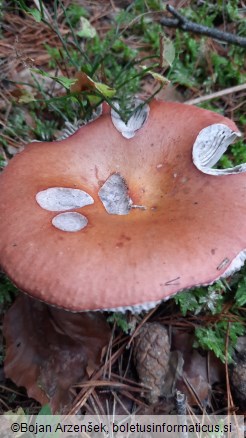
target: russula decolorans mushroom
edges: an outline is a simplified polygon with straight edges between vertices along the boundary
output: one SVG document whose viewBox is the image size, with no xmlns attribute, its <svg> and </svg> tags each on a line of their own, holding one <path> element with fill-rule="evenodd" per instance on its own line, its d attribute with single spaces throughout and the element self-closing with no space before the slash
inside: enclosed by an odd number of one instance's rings
<svg viewBox="0 0 246 438">
<path fill-rule="evenodd" d="M 226 172 L 211 169 L 231 142 L 240 134 L 234 123 L 221 115 L 185 104 L 154 101 L 138 110 L 126 125 L 106 108 L 98 119 L 81 128 L 69 138 L 51 143 L 33 143 L 11 161 L 0 177 L 0 263 L 13 282 L 22 290 L 39 299 L 66 309 L 76 311 L 119 308 L 146 309 L 181 290 L 198 285 L 209 284 L 239 268 L 246 257 L 246 178 L 244 164 Z"/>
</svg>

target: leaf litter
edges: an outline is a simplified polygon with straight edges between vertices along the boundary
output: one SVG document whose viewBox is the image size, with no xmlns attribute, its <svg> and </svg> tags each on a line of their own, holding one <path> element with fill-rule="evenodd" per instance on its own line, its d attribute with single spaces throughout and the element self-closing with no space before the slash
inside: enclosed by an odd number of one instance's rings
<svg viewBox="0 0 246 438">
<path fill-rule="evenodd" d="M 88 378 L 100 364 L 102 349 L 109 343 L 110 330 L 105 317 L 98 312 L 73 313 L 51 307 L 45 304 L 32 299 L 24 295 L 20 295 L 5 316 L 3 332 L 6 340 L 5 374 L 19 386 L 24 386 L 27 390 L 28 395 L 43 404 L 49 403 L 53 412 L 64 412 L 73 399 L 72 386 Z"/>
<path fill-rule="evenodd" d="M 150 389 L 146 385 L 137 383 L 138 379 L 133 359 L 133 335 L 125 335 L 117 329 L 113 332 L 102 315 L 70 314 L 24 297 L 20 296 L 6 315 L 4 325 L 6 341 L 6 353 L 5 372 L 17 385 L 26 387 L 29 395 L 43 404 L 50 402 L 53 412 L 60 411 L 75 413 L 83 407 L 88 412 L 93 413 L 97 411 L 104 413 L 110 408 L 117 406 L 118 412 L 137 410 L 141 413 L 170 413 L 174 408 L 173 395 L 176 387 L 186 394 L 189 404 L 195 409 L 207 407 L 210 411 L 222 406 L 226 412 L 225 394 L 225 366 L 218 361 L 212 353 L 193 349 L 194 325 L 199 325 L 201 319 L 197 317 L 188 318 L 184 321 L 180 313 L 176 313 L 172 303 L 168 305 L 172 317 L 169 316 L 165 305 L 159 306 L 156 313 L 151 312 L 144 316 L 144 321 L 161 323 L 164 327 L 168 327 L 171 345 L 169 372 L 157 403 L 149 406 L 147 402 Z M 30 68 L 47 69 L 52 58 L 45 48 L 45 43 L 59 50 L 61 44 L 58 37 L 41 22 L 37 25 L 31 16 L 11 13 L 6 13 L 4 17 L 4 38 L 0 40 L 0 51 L 2 73 L 8 78 L 4 91 L 4 97 L 0 96 L 1 123 L 6 125 L 12 104 L 13 98 L 26 99 L 38 98 L 39 94 L 22 85 L 12 84 L 11 81 L 20 81 L 31 83 Z M 107 4 L 85 2 L 90 9 L 92 26 L 103 38 L 106 31 L 111 27 L 109 16 L 115 13 L 111 6 L 129 2 L 119 2 L 115 1 Z M 10 382 L 2 375 L 1 401 L 2 409 L 12 408 L 5 393 L 10 391 L 18 397 L 22 406 L 35 409 L 35 405 L 27 399 L 24 393 L 11 387 Z M 82 89 L 95 89 L 98 83 L 92 81 L 89 75 L 82 76 L 79 83 Z M 4 134 L 6 142 L 16 150 L 25 143 L 25 139 L 16 139 L 12 135 Z M 223 101 L 228 115 L 233 115 L 237 102 L 234 96 Z M 129 36 L 128 43 L 133 46 L 142 46 L 142 50 L 149 54 L 149 46 Z M 148 96 L 157 85 L 148 77 L 143 83 L 143 89 L 148 88 Z M 67 76 L 65 65 L 60 65 L 52 72 L 55 77 Z M 179 93 L 173 86 L 171 100 L 183 100 L 183 91 L 181 86 Z M 60 20 L 59 27 L 62 36 L 67 34 L 66 25 Z M 35 125 L 32 115 L 26 111 L 26 123 Z M 7 162 L 10 156 L 1 147 L 0 153 Z M 222 50 L 220 45 L 215 42 L 209 42 L 217 51 Z M 57 85 L 53 90 L 54 96 L 59 95 L 61 89 Z M 75 70 L 70 69 L 69 74 L 72 79 L 77 76 Z M 44 78 L 47 88 L 51 87 L 50 78 Z M 193 86 L 193 95 L 199 95 L 201 91 Z M 167 35 L 172 37 L 175 31 L 168 30 Z M 17 321 L 23 329 L 17 330 Z M 162 96 L 166 98 L 167 94 L 164 89 Z M 99 331 L 95 330 L 95 326 L 100 327 Z M 64 313 L 68 319 L 65 323 Z M 138 327 L 142 324 L 139 318 Z M 129 314 L 128 321 L 133 318 Z"/>
</svg>

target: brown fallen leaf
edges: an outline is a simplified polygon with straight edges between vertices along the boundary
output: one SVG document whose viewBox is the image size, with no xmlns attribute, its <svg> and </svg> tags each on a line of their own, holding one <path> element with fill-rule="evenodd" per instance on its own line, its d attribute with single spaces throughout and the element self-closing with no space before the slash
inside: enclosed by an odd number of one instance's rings
<svg viewBox="0 0 246 438">
<path fill-rule="evenodd" d="M 93 80 L 87 75 L 84 72 L 80 71 L 75 73 L 74 79 L 76 79 L 76 81 L 72 86 L 71 84 L 70 90 L 72 93 L 84 91 L 87 91 L 95 89 L 95 84 Z"/>
<path fill-rule="evenodd" d="M 234 363 L 230 367 L 230 379 L 232 388 L 232 392 L 236 402 L 244 414 L 246 413 L 246 336 L 242 336 L 238 338 L 237 343 L 235 347 L 234 359 Z"/>
<path fill-rule="evenodd" d="M 91 91 L 95 91 L 99 92 L 102 96 L 106 97 L 110 97 L 109 98 L 114 96 L 116 92 L 116 90 L 103 83 L 99 82 L 96 82 L 85 73 L 81 71 L 75 73 L 75 75 L 73 79 L 77 81 L 70 86 L 70 91 L 73 93 L 77 93 L 87 91 L 87 92 Z"/>
<path fill-rule="evenodd" d="M 100 363 L 102 348 L 109 342 L 110 332 L 105 316 L 97 312 L 73 313 L 52 307 L 23 295 L 20 295 L 5 316 L 3 330 L 6 341 L 6 355 L 4 368 L 6 376 L 14 381 L 16 385 L 25 387 L 29 396 L 39 401 L 42 405 L 49 402 L 53 413 L 66 413 L 70 404 L 74 397 L 71 387 L 87 377 L 87 366 L 91 371 L 96 369 Z"/>
<path fill-rule="evenodd" d="M 212 385 L 217 382 L 225 381 L 225 370 L 221 361 L 219 361 L 212 352 L 206 353 L 202 355 L 195 349 L 193 348 L 194 338 L 194 334 L 180 331 L 181 330 L 174 330 L 172 340 L 172 348 L 182 354 L 184 362 L 182 375 L 177 382 L 177 389 L 186 394 L 188 401 L 190 405 L 197 405 L 197 401 L 199 401 L 201 405 L 205 405 L 209 403 L 211 397 Z M 188 390 L 187 385 L 189 385 L 190 390 Z M 209 355 L 209 363 L 208 360 L 208 353 Z"/>
</svg>

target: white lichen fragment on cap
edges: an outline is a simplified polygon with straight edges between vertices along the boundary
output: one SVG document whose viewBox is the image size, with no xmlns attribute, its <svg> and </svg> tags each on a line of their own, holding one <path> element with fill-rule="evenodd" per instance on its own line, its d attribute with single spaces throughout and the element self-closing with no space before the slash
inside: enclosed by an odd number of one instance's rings
<svg viewBox="0 0 246 438">
<path fill-rule="evenodd" d="M 94 203 L 93 199 L 90 195 L 83 191 L 78 189 L 59 187 L 52 187 L 37 193 L 36 198 L 37 203 L 44 209 L 50 211 L 62 211 L 69 210 L 86 206 Z"/>
<path fill-rule="evenodd" d="M 204 173 L 217 176 L 241 173 L 246 171 L 246 163 L 227 169 L 213 169 L 212 167 L 216 164 L 227 149 L 229 145 L 233 143 L 236 139 L 241 136 L 240 132 L 233 131 L 227 126 L 223 124 L 213 124 L 201 130 L 197 137 L 193 146 L 193 150 L 192 155 L 194 164 L 198 169 Z"/>
<path fill-rule="evenodd" d="M 119 114 L 113 109 L 111 109 L 111 116 L 112 122 L 115 127 L 122 135 L 124 137 L 128 139 L 132 138 L 135 134 L 144 124 L 148 117 L 150 108 L 149 106 L 139 99 L 136 99 L 134 103 L 133 112 L 126 124 L 121 118 Z M 119 104 L 116 102 L 114 105 L 117 110 L 121 110 Z"/>
<path fill-rule="evenodd" d="M 81 230 L 87 226 L 88 222 L 87 218 L 79 213 L 75 212 L 67 212 L 59 214 L 52 219 L 52 225 L 58 229 L 62 231 L 71 232 L 76 232 Z"/>
<path fill-rule="evenodd" d="M 128 194 L 128 190 L 124 178 L 120 174 L 116 173 L 110 176 L 99 190 L 98 194 L 106 210 L 109 214 L 124 215 L 128 214 L 131 208 L 132 202 Z"/>
</svg>

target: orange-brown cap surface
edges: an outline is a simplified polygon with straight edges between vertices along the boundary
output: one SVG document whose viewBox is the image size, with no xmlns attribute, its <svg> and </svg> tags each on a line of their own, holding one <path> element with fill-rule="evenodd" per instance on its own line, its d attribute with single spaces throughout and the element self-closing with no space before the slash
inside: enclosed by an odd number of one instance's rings
<svg viewBox="0 0 246 438">
<path fill-rule="evenodd" d="M 220 176 L 206 175 L 196 168 L 192 160 L 192 149 L 199 132 L 207 126 L 219 123 L 238 131 L 234 123 L 217 114 L 187 105 L 154 101 L 150 105 L 149 115 L 142 128 L 138 130 L 133 138 L 124 138 L 113 125 L 109 112 L 104 113 L 95 121 L 81 128 L 69 138 L 51 143 L 33 143 L 12 160 L 0 177 L 0 263 L 15 284 L 30 295 L 57 306 L 76 311 L 136 306 L 159 301 L 181 290 L 195 285 L 211 283 L 223 274 L 238 254 L 246 248 L 246 174 Z M 83 225 L 79 231 L 64 231 L 54 226 L 58 214 L 69 211 L 71 207 L 45 209 L 37 201 L 37 195 L 50 188 L 64 188 L 77 189 L 86 193 L 92 201 L 81 207 L 77 205 L 72 211 L 81 214 Z M 100 189 L 112 175 L 118 175 L 125 181 L 132 204 L 141 208 L 129 208 L 128 214 L 109 214 L 99 196 Z"/>
</svg>

